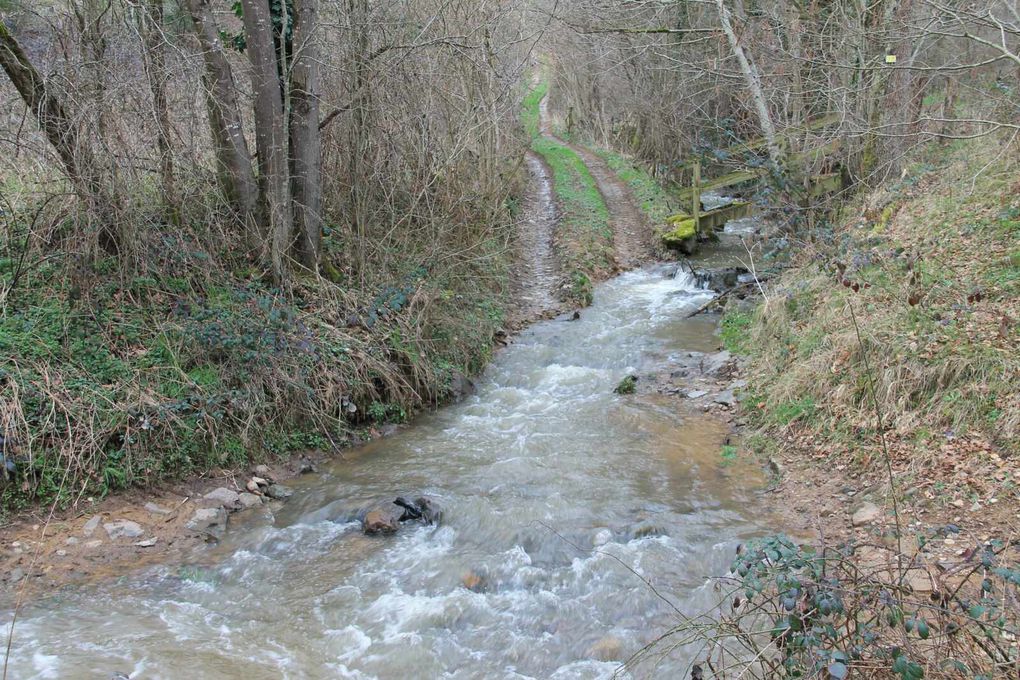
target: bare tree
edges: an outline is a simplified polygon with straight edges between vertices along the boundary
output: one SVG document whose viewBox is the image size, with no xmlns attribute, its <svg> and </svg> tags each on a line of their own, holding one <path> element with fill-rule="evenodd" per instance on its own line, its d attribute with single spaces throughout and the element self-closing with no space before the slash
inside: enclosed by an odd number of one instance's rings
<svg viewBox="0 0 1020 680">
<path fill-rule="evenodd" d="M 258 190 L 248 145 L 244 132 L 233 71 L 225 52 L 210 7 L 210 0 L 186 0 L 200 45 L 205 66 L 205 81 L 209 123 L 216 157 L 219 181 L 223 192 L 239 215 L 246 219 L 255 213 L 258 201 Z"/>
</svg>

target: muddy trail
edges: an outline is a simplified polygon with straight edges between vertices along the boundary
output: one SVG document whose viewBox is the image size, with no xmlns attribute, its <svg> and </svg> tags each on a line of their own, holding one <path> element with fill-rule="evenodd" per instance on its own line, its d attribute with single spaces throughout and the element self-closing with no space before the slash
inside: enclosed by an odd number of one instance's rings
<svg viewBox="0 0 1020 680">
<path fill-rule="evenodd" d="M 609 212 L 614 241 L 614 252 L 617 268 L 624 271 L 634 268 L 650 260 L 654 256 L 653 232 L 646 217 L 638 206 L 629 187 L 617 175 L 602 158 L 585 147 L 568 142 L 556 136 L 552 130 L 551 117 L 548 111 L 547 98 L 540 103 L 540 128 L 543 135 L 554 141 L 571 149 L 582 159 L 595 181 L 598 189 Z"/>
<path fill-rule="evenodd" d="M 561 310 L 562 306 L 556 295 L 561 275 L 553 247 L 553 236 L 558 217 L 550 171 L 538 155 L 529 151 L 525 158 L 530 177 L 530 181 L 522 205 L 521 218 L 517 225 L 515 267 L 513 275 L 512 292 L 516 305 L 509 315 L 509 325 L 511 329 L 518 329 L 530 322 L 549 317 Z"/>
</svg>

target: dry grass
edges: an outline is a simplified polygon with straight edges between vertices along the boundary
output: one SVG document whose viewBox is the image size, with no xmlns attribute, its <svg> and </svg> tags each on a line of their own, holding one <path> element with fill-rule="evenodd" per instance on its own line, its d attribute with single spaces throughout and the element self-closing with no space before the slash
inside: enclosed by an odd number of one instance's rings
<svg viewBox="0 0 1020 680">
<path fill-rule="evenodd" d="M 1020 339 L 1020 168 L 1014 155 L 1000 154 L 1001 148 L 973 147 L 951 153 L 943 169 L 920 164 L 899 184 L 871 195 L 844 211 L 842 223 L 831 234 L 805 245 L 800 266 L 783 276 L 756 313 L 752 331 L 753 373 L 764 423 L 786 427 L 792 425 L 853 447 L 862 432 L 874 432 L 878 424 L 865 387 L 864 351 L 872 360 L 879 406 L 895 436 L 919 441 L 981 439 L 1008 455 L 1020 453 L 1020 353 L 1015 350 Z M 849 311 L 851 305 L 861 321 L 863 346 L 858 344 Z"/>
</svg>

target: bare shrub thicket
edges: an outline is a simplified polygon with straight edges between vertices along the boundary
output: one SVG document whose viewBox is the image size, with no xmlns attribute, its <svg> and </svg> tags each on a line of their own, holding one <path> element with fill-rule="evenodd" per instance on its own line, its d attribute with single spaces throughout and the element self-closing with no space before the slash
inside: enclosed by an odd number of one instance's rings
<svg viewBox="0 0 1020 680">
<path fill-rule="evenodd" d="M 997 134 L 1014 147 L 1020 119 L 1018 80 L 1020 73 L 1020 17 L 1014 0 L 961 3 L 926 0 L 841 1 L 818 3 L 783 0 L 776 2 L 711 1 L 610 3 L 578 0 L 547 4 L 548 14 L 573 31 L 556 32 L 547 67 L 553 83 L 551 102 L 564 126 L 597 142 L 628 151 L 676 179 L 685 180 L 681 165 L 696 158 L 724 169 L 755 169 L 769 163 L 795 185 L 819 175 L 841 173 L 844 187 L 877 183 L 900 174 L 907 152 L 933 139 Z M 798 186 L 781 186 L 794 193 Z"/>
<path fill-rule="evenodd" d="M 523 148 L 516 122 L 520 75 L 538 35 L 527 32 L 523 3 L 490 1 L 246 0 L 4 0 L 0 7 L 0 214 L 0 391 L 5 457 L 16 462 L 15 483 L 4 486 L 4 499 L 59 497 L 66 500 L 163 475 L 242 463 L 256 452 L 336 444 L 350 425 L 394 420 L 447 394 L 454 374 L 479 369 L 502 322 L 513 205 Z"/>
</svg>

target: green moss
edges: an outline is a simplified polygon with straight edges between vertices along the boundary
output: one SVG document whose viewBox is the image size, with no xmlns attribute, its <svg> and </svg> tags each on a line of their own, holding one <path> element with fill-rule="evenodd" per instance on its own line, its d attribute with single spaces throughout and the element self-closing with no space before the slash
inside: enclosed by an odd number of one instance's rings
<svg viewBox="0 0 1020 680">
<path fill-rule="evenodd" d="M 620 382 L 614 389 L 614 393 L 621 395 L 625 395 L 634 394 L 636 391 L 637 377 L 632 375 L 628 375 L 620 381 Z"/>
<path fill-rule="evenodd" d="M 696 227 L 694 218 L 686 218 L 673 221 L 674 228 L 662 235 L 661 239 L 664 244 L 669 247 L 681 247 L 687 240 L 696 236 Z"/>
</svg>

